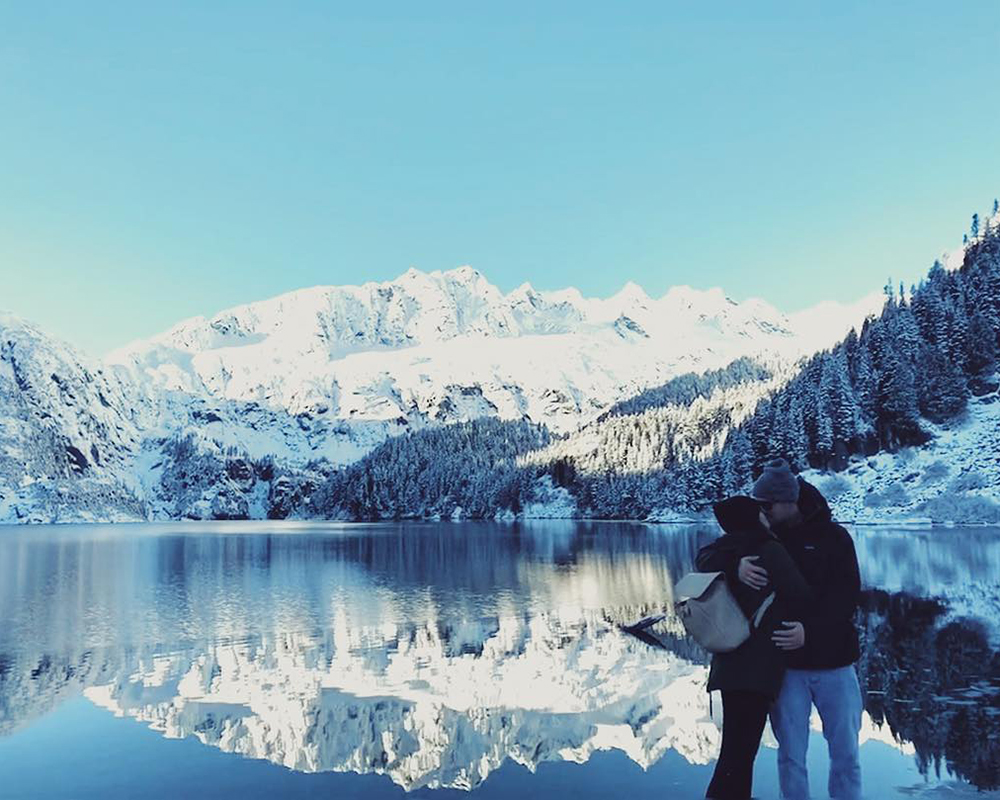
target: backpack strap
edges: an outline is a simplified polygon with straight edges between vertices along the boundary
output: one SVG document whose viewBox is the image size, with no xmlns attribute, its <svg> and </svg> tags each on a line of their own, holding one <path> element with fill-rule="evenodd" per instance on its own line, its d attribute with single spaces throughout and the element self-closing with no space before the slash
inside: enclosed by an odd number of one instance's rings
<svg viewBox="0 0 1000 800">
<path fill-rule="evenodd" d="M 776 593 L 772 591 L 762 602 L 753 616 L 752 623 L 755 628 L 759 627 L 764 615 L 776 598 Z"/>
</svg>

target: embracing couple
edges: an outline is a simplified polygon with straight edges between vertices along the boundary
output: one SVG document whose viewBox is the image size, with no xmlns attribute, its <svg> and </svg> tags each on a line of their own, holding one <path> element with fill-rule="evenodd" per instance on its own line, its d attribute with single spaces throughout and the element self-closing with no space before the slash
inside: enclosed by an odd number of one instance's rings
<svg viewBox="0 0 1000 800">
<path fill-rule="evenodd" d="M 745 800 L 751 796 L 753 765 L 768 714 L 778 745 L 778 766 L 781 797 L 790 800 L 810 798 L 806 759 L 812 705 L 818 710 L 830 756 L 829 796 L 838 800 L 860 800 L 861 788 L 858 741 L 863 703 L 854 664 L 859 656 L 858 636 L 853 621 L 861 584 L 854 546 L 849 534 L 833 520 L 828 504 L 817 489 L 794 474 L 784 459 L 768 462 L 749 496 L 732 497 L 715 504 L 715 514 L 725 534 L 698 552 L 697 569 L 724 572 L 735 598 L 749 619 L 753 619 L 765 601 L 771 601 L 749 639 L 735 650 L 713 655 L 708 691 L 721 690 L 723 709 L 722 749 L 706 797 L 721 800 Z"/>
</svg>

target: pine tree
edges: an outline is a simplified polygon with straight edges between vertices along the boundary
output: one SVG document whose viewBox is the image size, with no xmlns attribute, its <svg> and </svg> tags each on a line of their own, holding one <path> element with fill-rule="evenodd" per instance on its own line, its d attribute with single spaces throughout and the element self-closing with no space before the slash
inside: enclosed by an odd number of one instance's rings
<svg viewBox="0 0 1000 800">
<path fill-rule="evenodd" d="M 949 330 L 949 321 L 946 303 L 938 286 L 930 284 L 923 296 L 927 328 L 922 334 L 925 341 L 935 345 L 944 355 L 949 352 L 948 334 Z"/>
<path fill-rule="evenodd" d="M 982 314 L 989 326 L 996 332 L 1000 332 L 1000 230 L 996 235 L 992 236 L 979 247 L 970 260 L 968 273 L 966 277 L 969 288 L 974 294 L 974 310 Z"/>
<path fill-rule="evenodd" d="M 771 422 L 769 428 L 768 448 L 770 452 L 775 452 L 781 454 L 787 454 L 793 447 L 791 440 L 791 392 L 789 386 L 777 396 L 773 406 Z"/>
<path fill-rule="evenodd" d="M 893 336 L 897 353 L 906 354 L 908 360 L 912 362 L 922 341 L 921 329 L 908 303 L 902 302 L 896 311 L 893 322 Z"/>
<path fill-rule="evenodd" d="M 935 422 L 942 422 L 955 416 L 965 409 L 968 395 L 965 378 L 961 371 L 934 346 L 924 345 L 920 354 L 921 369 L 918 373 L 917 389 L 919 410 L 927 418 Z"/>
<path fill-rule="evenodd" d="M 877 405 L 877 416 L 879 436 L 881 444 L 888 449 L 893 450 L 900 444 L 914 444 L 921 441 L 921 430 L 918 420 L 918 410 L 914 371 L 907 361 L 899 358 L 892 347 L 886 344 L 879 370 Z"/>
<path fill-rule="evenodd" d="M 859 433 L 860 412 L 849 377 L 845 348 L 838 348 L 828 362 L 824 377 L 826 381 L 833 427 L 832 431 L 834 440 L 849 445 Z"/>
<path fill-rule="evenodd" d="M 773 429 L 774 403 L 769 399 L 764 401 L 758 406 L 756 414 L 748 423 L 748 438 L 751 444 L 752 456 L 751 470 L 755 471 L 761 467 L 771 450 L 771 430 Z"/>
<path fill-rule="evenodd" d="M 985 368 L 995 364 L 997 356 L 997 339 L 995 330 L 990 324 L 982 312 L 976 310 L 970 319 L 967 334 L 965 363 L 971 373 L 976 373 Z"/>
<path fill-rule="evenodd" d="M 936 259 L 928 273 L 927 279 L 929 284 L 936 287 L 940 292 L 947 278 L 947 272 L 939 260 Z"/>
<path fill-rule="evenodd" d="M 963 301 L 957 292 L 945 300 L 945 318 L 947 322 L 947 333 L 944 338 L 947 343 L 947 354 L 959 369 L 963 371 L 967 369 L 969 329 L 969 322 Z"/>
<path fill-rule="evenodd" d="M 869 348 L 865 345 L 859 348 L 854 380 L 855 395 L 859 413 L 858 434 L 866 438 L 876 432 L 878 386 L 879 376 L 875 369 Z"/>
<path fill-rule="evenodd" d="M 816 420 L 816 441 L 813 450 L 824 462 L 832 455 L 834 438 L 833 423 L 829 409 L 824 401 L 819 404 Z"/>
<path fill-rule="evenodd" d="M 874 320 L 867 326 L 863 332 L 864 343 L 871 357 L 872 363 L 876 370 L 881 372 L 885 356 L 887 333 L 891 315 L 887 313 L 889 309 L 888 304 L 882 317 Z"/>
<path fill-rule="evenodd" d="M 931 314 L 929 305 L 930 291 L 925 283 L 921 282 L 920 286 L 916 287 L 913 291 L 910 305 L 911 311 L 919 329 L 922 340 L 928 342 L 932 340 L 933 326 L 931 322 Z"/>
<path fill-rule="evenodd" d="M 732 435 L 729 443 L 732 456 L 732 467 L 736 480 L 735 491 L 739 491 L 750 479 L 753 470 L 754 462 L 753 449 L 749 437 L 744 428 L 739 428 Z"/>
<path fill-rule="evenodd" d="M 797 472 L 809 467 L 809 443 L 806 431 L 801 400 L 794 395 L 789 399 L 786 434 L 783 449 L 790 464 Z"/>
<path fill-rule="evenodd" d="M 676 471 L 676 488 L 679 508 L 692 509 L 697 505 L 696 497 L 697 493 L 696 489 L 701 477 L 693 461 L 686 460 L 681 463 Z"/>
<path fill-rule="evenodd" d="M 853 327 L 848 333 L 839 349 L 844 357 L 845 366 L 849 375 L 853 363 L 856 356 L 859 343 L 859 338 L 856 330 Z"/>
<path fill-rule="evenodd" d="M 740 480 L 735 466 L 733 452 L 731 448 L 725 448 L 718 456 L 720 467 L 721 481 L 720 479 L 721 496 L 727 496 L 736 493 L 740 484 Z"/>
</svg>

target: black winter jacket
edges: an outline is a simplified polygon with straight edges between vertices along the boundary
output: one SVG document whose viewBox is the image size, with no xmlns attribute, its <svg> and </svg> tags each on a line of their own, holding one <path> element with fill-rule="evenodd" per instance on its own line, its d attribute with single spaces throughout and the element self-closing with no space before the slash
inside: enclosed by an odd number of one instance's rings
<svg viewBox="0 0 1000 800">
<path fill-rule="evenodd" d="M 713 654 L 707 690 L 733 690 L 758 692 L 772 698 L 778 695 L 786 667 L 786 656 L 771 640 L 771 636 L 784 620 L 794 619 L 792 612 L 808 607 L 811 599 L 811 590 L 781 542 L 759 522 L 759 506 L 749 497 L 733 497 L 715 504 L 716 517 L 725 532 L 723 536 L 700 550 L 696 558 L 696 567 L 702 571 L 722 571 L 726 573 L 728 585 L 747 618 L 752 620 L 760 605 L 773 591 L 776 599 L 764 614 L 758 628 L 751 626 L 751 637 L 733 652 Z M 768 571 L 768 585 L 758 591 L 738 581 L 737 571 L 740 559 L 749 555 L 758 556 L 756 563 Z"/>
<path fill-rule="evenodd" d="M 798 503 L 802 519 L 798 524 L 788 528 L 778 527 L 774 530 L 815 595 L 813 603 L 793 611 L 789 619 L 802 621 L 805 629 L 805 647 L 787 654 L 788 667 L 800 669 L 827 669 L 850 665 L 859 659 L 859 644 L 854 619 L 860 593 L 859 567 L 853 541 L 847 531 L 834 521 L 827 501 L 815 487 L 799 477 L 800 492 Z"/>
</svg>

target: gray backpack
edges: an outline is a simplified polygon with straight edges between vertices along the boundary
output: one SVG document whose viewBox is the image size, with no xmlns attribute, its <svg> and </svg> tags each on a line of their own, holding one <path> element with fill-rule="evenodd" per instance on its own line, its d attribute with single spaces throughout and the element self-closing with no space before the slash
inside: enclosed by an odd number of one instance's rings
<svg viewBox="0 0 1000 800">
<path fill-rule="evenodd" d="M 692 572 L 684 576 L 674 587 L 675 600 L 675 610 L 687 632 L 697 643 L 710 652 L 723 653 L 734 650 L 750 637 L 751 630 L 749 622 L 730 591 L 723 572 Z M 754 627 L 758 627 L 768 607 L 773 603 L 775 596 L 774 591 L 764 599 L 751 621 Z"/>
</svg>

